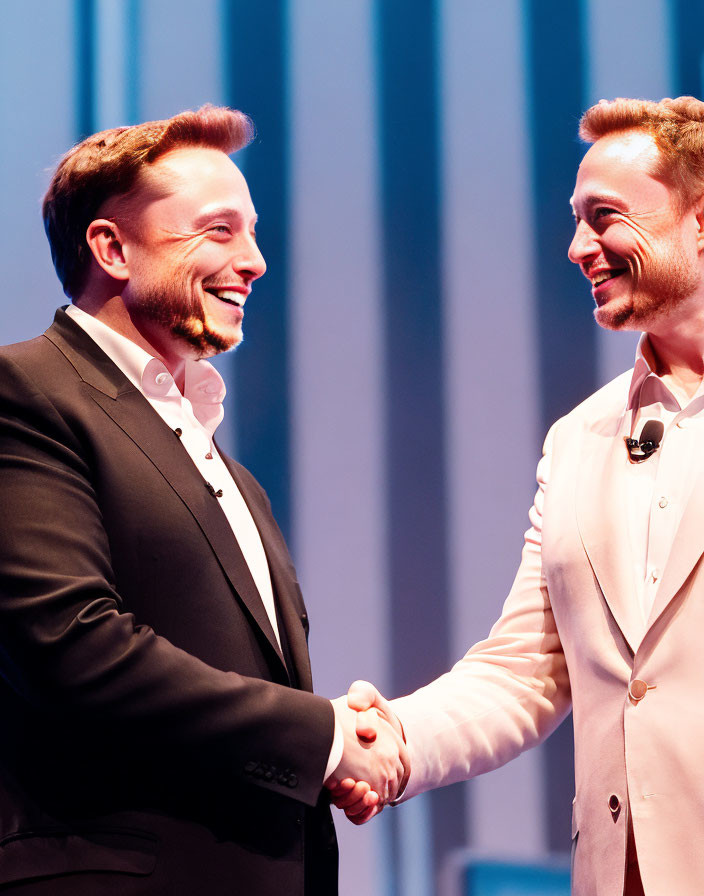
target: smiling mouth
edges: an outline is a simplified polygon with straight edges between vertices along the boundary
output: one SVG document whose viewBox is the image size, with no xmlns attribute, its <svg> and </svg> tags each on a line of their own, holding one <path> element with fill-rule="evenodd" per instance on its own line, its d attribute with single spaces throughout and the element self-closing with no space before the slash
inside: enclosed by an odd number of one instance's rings
<svg viewBox="0 0 704 896">
<path fill-rule="evenodd" d="M 246 296 L 239 292 L 233 290 L 222 288 L 207 288 L 206 286 L 205 291 L 222 301 L 240 308 L 242 308 L 246 300 Z"/>
<path fill-rule="evenodd" d="M 626 268 L 621 269 L 615 269 L 603 270 L 594 275 L 589 277 L 591 283 L 594 288 L 598 287 L 604 283 L 617 278 L 627 272 Z"/>
</svg>

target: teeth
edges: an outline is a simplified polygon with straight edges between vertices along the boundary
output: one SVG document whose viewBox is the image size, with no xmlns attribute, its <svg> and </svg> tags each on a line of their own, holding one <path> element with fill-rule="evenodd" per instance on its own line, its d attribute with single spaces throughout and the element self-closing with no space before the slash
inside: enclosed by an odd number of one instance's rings
<svg viewBox="0 0 704 896">
<path fill-rule="evenodd" d="M 210 291 L 219 298 L 226 301 L 239 305 L 244 305 L 244 297 L 238 292 L 226 289 L 214 289 Z"/>
<path fill-rule="evenodd" d="M 612 275 L 610 271 L 605 271 L 597 274 L 593 277 L 591 279 L 593 285 L 597 286 L 609 279 L 610 279 Z"/>
</svg>

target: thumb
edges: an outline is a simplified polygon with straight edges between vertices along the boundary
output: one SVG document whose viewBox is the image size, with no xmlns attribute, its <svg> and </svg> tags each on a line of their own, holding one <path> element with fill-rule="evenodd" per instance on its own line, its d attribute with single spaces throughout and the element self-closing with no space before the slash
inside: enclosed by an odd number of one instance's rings
<svg viewBox="0 0 704 896">
<path fill-rule="evenodd" d="M 379 716 L 376 710 L 382 707 L 386 702 L 375 686 L 368 681 L 358 680 L 353 683 L 348 692 L 348 706 L 357 712 L 356 723 L 356 734 L 359 739 L 372 744 L 376 739 L 378 731 Z"/>
<path fill-rule="evenodd" d="M 383 699 L 376 687 L 370 682 L 362 680 L 358 680 L 353 682 L 348 691 L 347 700 L 349 708 L 359 712 L 363 712 L 373 707 L 380 705 Z"/>
</svg>

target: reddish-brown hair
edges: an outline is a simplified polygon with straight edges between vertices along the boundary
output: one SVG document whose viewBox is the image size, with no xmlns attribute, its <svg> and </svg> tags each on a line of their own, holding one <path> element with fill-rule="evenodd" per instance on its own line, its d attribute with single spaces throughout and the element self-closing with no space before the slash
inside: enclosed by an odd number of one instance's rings
<svg viewBox="0 0 704 896">
<path fill-rule="evenodd" d="M 207 105 L 195 111 L 183 112 L 169 119 L 107 130 L 90 136 L 72 148 L 60 161 L 43 202 L 43 218 L 55 268 L 66 294 L 74 299 L 82 292 L 90 265 L 90 252 L 86 239 L 87 228 L 107 199 L 128 193 L 138 186 L 141 177 L 152 163 L 172 149 L 189 146 L 200 146 L 217 149 L 230 154 L 247 145 L 253 137 L 254 129 L 251 121 L 244 113 L 227 108 Z"/>
<path fill-rule="evenodd" d="M 604 136 L 631 130 L 639 130 L 651 134 L 659 150 L 659 161 L 653 174 L 675 190 L 681 209 L 688 209 L 704 195 L 704 103 L 692 96 L 682 96 L 674 99 L 666 98 L 658 102 L 646 100 L 621 98 L 610 101 L 603 100 L 587 110 L 580 121 L 579 134 L 584 142 L 593 143 Z"/>
</svg>

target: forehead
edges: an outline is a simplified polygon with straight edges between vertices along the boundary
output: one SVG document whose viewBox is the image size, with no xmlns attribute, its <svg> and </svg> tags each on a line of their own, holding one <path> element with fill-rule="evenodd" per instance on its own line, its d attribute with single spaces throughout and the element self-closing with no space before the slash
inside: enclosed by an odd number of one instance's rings
<svg viewBox="0 0 704 896">
<path fill-rule="evenodd" d="M 596 141 L 588 150 L 579 166 L 572 203 L 575 207 L 594 197 L 600 198 L 617 197 L 629 202 L 661 205 L 672 197 L 672 190 L 654 175 L 659 158 L 659 151 L 653 137 L 642 131 L 632 131 L 605 136 Z"/>
<path fill-rule="evenodd" d="M 246 181 L 240 170 L 225 153 L 214 149 L 199 147 L 186 147 L 172 150 L 161 157 L 147 169 L 147 188 L 144 192 L 145 202 L 143 210 L 145 216 L 155 221 L 165 217 L 185 218 L 206 213 L 209 209 L 230 210 L 251 218 L 256 216 Z M 157 187 L 156 196 L 149 186 Z"/>
</svg>

